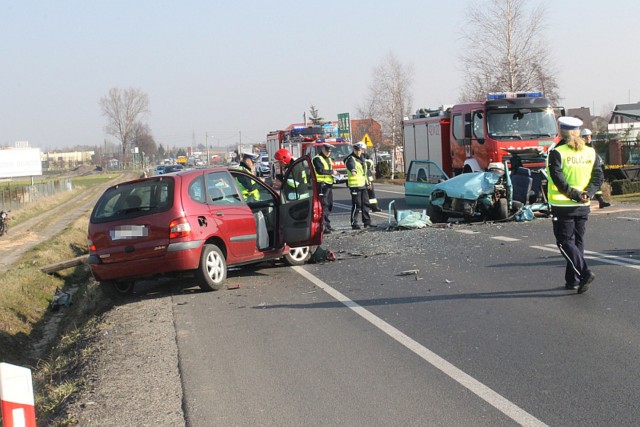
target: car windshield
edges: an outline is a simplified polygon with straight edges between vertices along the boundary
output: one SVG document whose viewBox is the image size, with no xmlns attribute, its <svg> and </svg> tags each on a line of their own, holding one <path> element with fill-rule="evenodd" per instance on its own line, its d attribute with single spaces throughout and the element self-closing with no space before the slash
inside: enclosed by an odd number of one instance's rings
<svg viewBox="0 0 640 427">
<path fill-rule="evenodd" d="M 352 150 L 351 145 L 347 144 L 336 144 L 338 145 L 334 145 L 334 149 L 331 150 L 331 158 L 335 161 L 340 161 L 344 160 L 344 158 L 351 154 Z"/>
<path fill-rule="evenodd" d="M 546 138 L 551 138 L 557 136 L 557 131 L 555 117 L 552 109 L 517 109 L 489 110 L 487 113 L 487 126 L 488 134 L 492 139 L 499 140 L 520 140 Z"/>
<path fill-rule="evenodd" d="M 98 223 L 133 217 L 140 215 L 146 215 L 152 212 L 161 212 L 172 207 L 173 199 L 174 183 L 173 179 L 168 179 L 159 177 L 156 179 L 151 179 L 113 187 L 107 190 L 101 197 L 96 204 L 92 213 L 91 218 L 91 223 Z"/>
</svg>

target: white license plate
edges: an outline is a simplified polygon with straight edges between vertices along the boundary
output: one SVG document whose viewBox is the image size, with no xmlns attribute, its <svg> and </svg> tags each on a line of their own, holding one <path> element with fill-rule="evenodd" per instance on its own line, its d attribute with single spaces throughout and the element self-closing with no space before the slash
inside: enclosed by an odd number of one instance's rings
<svg viewBox="0 0 640 427">
<path fill-rule="evenodd" d="M 135 238 L 144 237 L 148 237 L 148 230 L 147 226 L 143 225 L 124 225 L 116 227 L 110 231 L 110 236 L 112 240 L 135 239 Z"/>
</svg>

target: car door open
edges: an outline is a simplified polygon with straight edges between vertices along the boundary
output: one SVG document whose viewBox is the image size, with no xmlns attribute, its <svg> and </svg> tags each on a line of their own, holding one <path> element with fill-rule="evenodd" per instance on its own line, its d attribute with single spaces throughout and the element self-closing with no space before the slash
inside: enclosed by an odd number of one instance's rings
<svg viewBox="0 0 640 427">
<path fill-rule="evenodd" d="M 285 173 L 281 190 L 281 204 L 279 208 L 279 227 L 286 243 L 292 247 L 319 245 L 322 240 L 322 207 L 316 182 L 315 173 L 311 163 L 311 158 L 306 155 L 293 162 Z"/>
</svg>

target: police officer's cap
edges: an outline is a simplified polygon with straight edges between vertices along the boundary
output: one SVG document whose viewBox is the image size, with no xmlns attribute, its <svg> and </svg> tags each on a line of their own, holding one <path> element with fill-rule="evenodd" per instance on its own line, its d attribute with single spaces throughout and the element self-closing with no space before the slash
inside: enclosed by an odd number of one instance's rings
<svg viewBox="0 0 640 427">
<path fill-rule="evenodd" d="M 242 154 L 242 158 L 243 160 L 248 159 L 255 161 L 257 158 L 257 156 L 252 153 L 251 153 L 246 152 Z"/>
<path fill-rule="evenodd" d="M 323 147 L 329 151 L 333 150 L 336 147 L 333 145 L 328 143 L 324 143 L 323 146 Z"/>
<path fill-rule="evenodd" d="M 354 149 L 359 149 L 363 150 L 366 149 L 366 144 L 362 141 L 360 141 L 353 144 Z"/>
<path fill-rule="evenodd" d="M 561 117 L 557 120 L 561 130 L 578 130 L 583 124 L 582 120 L 579 119 L 574 117 Z"/>
<path fill-rule="evenodd" d="M 581 130 L 580 136 L 585 137 L 583 136 L 588 136 L 592 135 L 592 133 L 590 129 L 586 128 Z"/>
</svg>

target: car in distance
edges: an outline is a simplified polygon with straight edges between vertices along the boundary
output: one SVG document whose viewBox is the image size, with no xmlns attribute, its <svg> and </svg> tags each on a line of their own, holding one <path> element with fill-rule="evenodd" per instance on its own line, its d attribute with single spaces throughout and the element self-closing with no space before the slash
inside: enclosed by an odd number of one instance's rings
<svg viewBox="0 0 640 427">
<path fill-rule="evenodd" d="M 136 280 L 159 276 L 193 275 L 201 289 L 207 291 L 220 289 L 225 281 L 228 267 L 284 258 L 291 264 L 305 263 L 309 256 L 294 249 L 319 245 L 322 239 L 322 210 L 311 160 L 306 156 L 297 160 L 290 169 L 287 176 L 304 175 L 311 178 L 280 194 L 252 175 L 240 170 L 221 167 L 189 170 L 134 180 L 112 186 L 103 193 L 92 211 L 88 228 L 89 264 L 93 275 L 108 295 L 126 295 L 133 292 Z"/>
<path fill-rule="evenodd" d="M 270 176 L 270 167 L 269 156 L 265 154 L 261 154 L 258 161 L 256 165 L 256 175 L 260 177 Z"/>
</svg>

